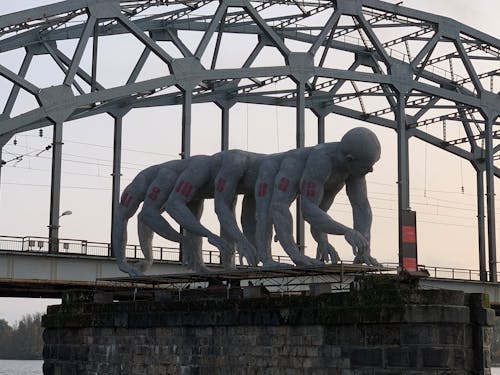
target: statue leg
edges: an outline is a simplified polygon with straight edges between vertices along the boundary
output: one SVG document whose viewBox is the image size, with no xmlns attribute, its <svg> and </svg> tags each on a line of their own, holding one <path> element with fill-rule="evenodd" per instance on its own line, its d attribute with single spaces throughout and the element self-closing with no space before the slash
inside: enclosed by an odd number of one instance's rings
<svg viewBox="0 0 500 375">
<path fill-rule="evenodd" d="M 272 159 L 268 159 L 263 162 L 260 168 L 255 187 L 255 194 L 256 226 L 255 237 L 256 247 L 260 261 L 266 266 L 278 266 L 282 264 L 275 262 L 272 258 L 271 246 L 272 236 L 272 219 L 270 209 L 272 194 L 272 190 L 276 174 L 279 170 L 280 160 Z"/>
<path fill-rule="evenodd" d="M 299 190 L 299 183 L 305 161 L 301 154 L 294 157 L 289 157 L 284 159 L 280 166 L 280 170 L 276 175 L 273 186 L 271 204 L 271 214 L 277 238 L 285 251 L 296 265 L 306 265 L 321 264 L 322 262 L 311 258 L 301 253 L 294 239 L 293 232 L 293 218 L 290 212 L 290 204 L 294 201 Z"/>
<path fill-rule="evenodd" d="M 141 248 L 145 258 L 144 260 L 137 263 L 136 266 L 144 272 L 151 267 L 153 262 L 152 249 L 152 240 L 154 232 L 168 240 L 181 243 L 183 247 L 189 248 L 192 246 L 189 242 L 187 238 L 174 229 L 166 219 L 161 215 L 164 209 L 164 205 L 174 186 L 178 175 L 173 169 L 163 168 L 149 186 L 146 193 L 142 209 L 138 216 L 138 231 Z"/>
<path fill-rule="evenodd" d="M 188 238 L 190 246 L 184 249 L 186 250 L 186 264 L 188 268 L 198 272 L 206 273 L 211 271 L 205 266 L 203 259 L 202 240 L 203 237 L 195 233 L 185 230 L 186 236 Z M 188 202 L 188 207 L 195 218 L 199 221 L 201 218 L 203 211 L 204 199 Z"/>
<path fill-rule="evenodd" d="M 197 163 L 191 163 L 190 168 L 183 171 L 177 180 L 176 185 L 168 198 L 166 205 L 166 209 L 170 216 L 176 220 L 184 229 L 207 238 L 209 243 L 217 247 L 221 253 L 231 254 L 225 241 L 217 235 L 213 233 L 200 223 L 188 208 L 186 202 L 190 202 L 196 200 L 200 192 L 212 183 L 210 171 L 210 164 L 206 164 L 206 160 L 197 160 Z"/>
<path fill-rule="evenodd" d="M 139 241 L 142 252 L 144 256 L 144 260 L 139 261 L 134 266 L 143 273 L 151 268 L 153 263 L 152 242 L 154 233 L 152 229 L 145 224 L 142 220 L 138 219 L 137 226 L 138 224 L 138 233 Z"/>
<path fill-rule="evenodd" d="M 134 215 L 143 199 L 147 185 L 145 179 L 139 176 L 134 179 L 132 183 L 127 186 L 123 192 L 121 198 L 116 214 L 112 231 L 112 254 L 115 258 L 119 269 L 123 272 L 127 273 L 131 276 L 139 276 L 143 274 L 140 271 L 131 265 L 127 263 L 126 256 L 127 234 L 127 228 L 128 220 Z"/>
<path fill-rule="evenodd" d="M 241 223 L 244 236 L 245 236 L 252 245 L 256 246 L 256 216 L 255 218 L 256 210 L 256 206 L 255 199 L 253 195 L 248 194 L 243 197 L 241 216 Z M 257 252 L 254 256 L 257 259 L 259 259 Z M 240 261 L 241 264 L 241 258 Z"/>
<path fill-rule="evenodd" d="M 235 270 L 235 246 L 236 242 L 228 231 L 221 225 L 220 230 L 220 237 L 226 241 L 230 250 L 230 254 L 225 254 L 221 253 L 220 258 L 225 270 Z M 230 206 L 233 218 L 235 216 L 235 212 L 236 198 L 232 202 Z M 240 259 L 240 266 L 241 264 L 241 256 Z"/>
</svg>

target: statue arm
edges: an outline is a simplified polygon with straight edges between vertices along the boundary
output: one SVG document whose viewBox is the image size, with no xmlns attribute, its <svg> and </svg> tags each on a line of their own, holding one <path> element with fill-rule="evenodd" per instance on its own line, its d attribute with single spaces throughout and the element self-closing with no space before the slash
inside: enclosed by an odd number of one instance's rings
<svg viewBox="0 0 500 375">
<path fill-rule="evenodd" d="M 256 251 L 254 247 L 244 235 L 238 226 L 235 216 L 233 201 L 235 201 L 237 194 L 237 186 L 240 178 L 235 171 L 229 171 L 221 170 L 215 180 L 214 204 L 216 213 L 222 229 L 229 238 L 236 243 L 240 256 L 246 258 L 250 265 L 257 265 L 258 262 L 255 255 Z"/>
<path fill-rule="evenodd" d="M 328 242 L 328 234 L 320 231 L 311 225 L 310 230 L 312 235 L 318 245 L 316 259 L 326 262 L 330 260 L 334 264 L 339 262 L 340 258 L 334 247 Z M 335 197 L 335 192 L 324 192 L 323 198 L 320 204 L 320 207 L 326 214 L 333 202 Z"/>
<path fill-rule="evenodd" d="M 353 211 L 353 223 L 354 229 L 361 233 L 366 238 L 369 243 L 370 241 L 370 235 L 372 220 L 372 211 L 368 200 L 367 193 L 366 180 L 364 176 L 357 178 L 351 177 L 346 182 L 346 192 Z"/>
<path fill-rule="evenodd" d="M 354 260 L 354 263 L 365 263 L 368 265 L 379 265 L 379 262 L 371 256 L 370 241 L 371 237 L 372 213 L 367 194 L 366 180 L 364 176 L 360 177 L 351 177 L 346 182 L 346 191 L 353 210 L 353 217 L 354 229 L 363 235 L 368 244 L 365 249 L 360 249 Z"/>
<path fill-rule="evenodd" d="M 177 175 L 175 172 L 168 170 L 162 170 L 155 180 L 149 186 L 145 196 L 142 209 L 138 217 L 138 220 L 146 225 L 156 233 L 166 239 L 186 245 L 184 242 L 185 237 L 175 230 L 162 215 L 165 203 L 169 196 L 175 183 Z"/>
<path fill-rule="evenodd" d="M 199 220 L 195 217 L 189 208 L 188 203 L 195 199 L 198 192 L 203 186 L 203 184 L 210 180 L 208 168 L 206 164 L 200 164 L 193 168 L 184 172 L 179 176 L 173 189 L 167 201 L 166 208 L 167 212 L 185 229 L 196 235 L 202 236 L 207 238 L 209 243 L 215 246 L 222 252 L 224 256 L 230 256 L 231 250 L 225 241 L 202 225 Z"/>
<path fill-rule="evenodd" d="M 276 232 L 276 236 L 284 250 L 297 265 L 307 265 L 314 264 L 315 261 L 302 254 L 294 240 L 293 233 L 293 218 L 290 212 L 290 205 L 296 197 L 302 169 L 304 165 L 304 161 L 299 157 L 286 157 L 281 164 L 280 169 L 275 178 L 272 195 L 271 206 L 272 220 Z"/>
<path fill-rule="evenodd" d="M 321 160 L 326 158 L 312 158 L 310 157 L 304 171 L 301 182 L 302 210 L 304 218 L 313 227 L 319 231 L 336 235 L 343 235 L 347 242 L 352 246 L 354 254 L 366 252 L 369 245 L 367 241 L 359 232 L 348 227 L 334 220 L 325 212 L 319 207 L 324 194 L 324 186 L 330 174 L 331 167 L 327 161 Z"/>
</svg>

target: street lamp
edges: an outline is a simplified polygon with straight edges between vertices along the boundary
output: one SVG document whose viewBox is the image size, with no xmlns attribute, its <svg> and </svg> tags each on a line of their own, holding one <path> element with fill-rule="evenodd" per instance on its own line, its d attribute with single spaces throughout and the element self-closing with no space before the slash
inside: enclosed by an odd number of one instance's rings
<svg viewBox="0 0 500 375">
<path fill-rule="evenodd" d="M 55 225 L 49 225 L 49 253 L 57 253 L 59 250 L 59 230 L 60 226 L 59 223 L 59 219 L 63 216 L 73 215 L 71 210 L 67 210 L 60 214 L 57 218 L 57 219 L 54 224 Z"/>
<path fill-rule="evenodd" d="M 72 211 L 70 210 L 66 210 L 68 211 L 64 211 L 59 217 L 59 218 L 63 216 L 72 215 Z"/>
</svg>

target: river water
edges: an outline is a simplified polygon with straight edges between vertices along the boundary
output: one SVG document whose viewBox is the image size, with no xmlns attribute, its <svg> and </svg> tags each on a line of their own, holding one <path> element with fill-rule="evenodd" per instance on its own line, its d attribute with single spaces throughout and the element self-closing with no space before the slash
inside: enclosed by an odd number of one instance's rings
<svg viewBox="0 0 500 375">
<path fill-rule="evenodd" d="M 42 369 L 43 361 L 39 360 L 28 361 L 12 360 L 0 360 L 0 375 L 43 375 Z M 500 368 L 492 368 L 492 375 L 500 375 Z"/>
</svg>

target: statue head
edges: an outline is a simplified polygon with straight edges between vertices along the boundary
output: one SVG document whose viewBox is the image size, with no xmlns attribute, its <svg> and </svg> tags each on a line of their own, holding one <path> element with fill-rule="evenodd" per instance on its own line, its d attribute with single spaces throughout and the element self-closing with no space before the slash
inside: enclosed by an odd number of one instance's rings
<svg viewBox="0 0 500 375">
<path fill-rule="evenodd" d="M 361 176 L 373 171 L 373 165 L 380 159 L 381 149 L 379 141 L 375 134 L 369 129 L 360 127 L 356 127 L 348 131 L 342 138 L 340 144 L 340 150 L 350 172 L 349 174 Z"/>
</svg>

